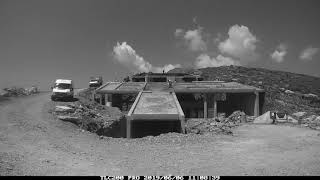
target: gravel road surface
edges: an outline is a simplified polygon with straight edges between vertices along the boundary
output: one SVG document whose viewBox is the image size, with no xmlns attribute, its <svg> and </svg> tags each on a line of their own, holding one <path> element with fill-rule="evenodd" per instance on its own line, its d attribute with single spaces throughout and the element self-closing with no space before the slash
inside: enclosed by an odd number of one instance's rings
<svg viewBox="0 0 320 180">
<path fill-rule="evenodd" d="M 304 128 L 274 125 L 243 125 L 234 130 L 234 136 L 208 134 L 202 135 L 169 133 L 154 137 L 150 136 L 137 139 L 131 139 L 102 137 L 79 129 L 76 125 L 54 119 L 52 115 L 47 112 L 50 104 L 50 93 L 41 93 L 43 94 L 20 98 L 9 101 L 0 102 L 0 175 L 169 175 L 296 175 L 320 175 L 320 131 Z"/>
</svg>

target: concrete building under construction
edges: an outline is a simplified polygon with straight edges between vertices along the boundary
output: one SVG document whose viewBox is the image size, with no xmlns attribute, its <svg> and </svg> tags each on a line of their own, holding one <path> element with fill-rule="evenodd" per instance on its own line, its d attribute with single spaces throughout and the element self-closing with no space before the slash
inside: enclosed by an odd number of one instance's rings
<svg viewBox="0 0 320 180">
<path fill-rule="evenodd" d="M 109 106 L 117 107 L 127 114 L 126 122 L 122 125 L 125 136 L 129 138 L 134 137 L 141 137 L 147 135 L 157 135 L 153 133 L 171 132 L 172 131 L 185 133 L 185 122 L 191 118 L 213 118 L 221 114 L 229 115 L 236 110 L 240 110 L 251 116 L 258 116 L 263 113 L 264 99 L 264 90 L 254 87 L 245 85 L 235 82 L 209 81 L 203 81 L 203 78 L 199 75 L 180 73 L 145 73 L 133 76 L 131 82 L 109 82 L 98 88 L 94 93 L 100 97 L 100 103 Z"/>
</svg>

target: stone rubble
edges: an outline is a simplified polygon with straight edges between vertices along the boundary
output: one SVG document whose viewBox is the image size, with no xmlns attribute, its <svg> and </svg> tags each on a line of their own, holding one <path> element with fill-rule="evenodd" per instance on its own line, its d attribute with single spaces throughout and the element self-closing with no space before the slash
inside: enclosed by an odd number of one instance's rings
<svg viewBox="0 0 320 180">
<path fill-rule="evenodd" d="M 310 129 L 315 129 L 320 130 L 320 116 L 315 115 L 311 115 L 307 117 L 306 117 L 302 119 L 301 118 L 301 123 L 305 125 L 307 127 L 312 128 Z"/>
<path fill-rule="evenodd" d="M 27 88 L 14 87 L 8 88 L 4 88 L 1 93 L 1 96 L 8 97 L 25 96 L 34 94 L 39 93 L 39 89 L 35 86 L 31 86 L 33 87 Z"/>
<path fill-rule="evenodd" d="M 124 118 L 120 111 L 115 108 L 110 108 L 98 104 L 93 102 L 82 102 L 78 101 L 76 102 L 69 103 L 63 106 L 59 105 L 55 106 L 52 114 L 57 117 L 57 119 L 64 121 L 71 122 L 77 125 L 81 128 L 97 134 L 102 134 L 109 130 L 111 126 L 118 125 L 121 119 Z M 118 130 L 120 131 L 120 126 Z"/>
<path fill-rule="evenodd" d="M 245 113 L 240 111 L 234 111 L 230 116 L 226 118 L 222 116 L 220 116 L 217 118 L 197 119 L 188 119 L 187 123 L 186 124 L 187 133 L 200 134 L 204 134 L 209 132 L 213 133 L 222 134 L 232 134 L 232 128 L 236 127 L 237 126 L 241 123 L 247 122 L 247 117 Z"/>
<path fill-rule="evenodd" d="M 305 112 L 295 112 L 297 113 L 293 113 L 292 115 L 298 117 L 299 118 L 305 115 L 307 113 Z"/>
</svg>

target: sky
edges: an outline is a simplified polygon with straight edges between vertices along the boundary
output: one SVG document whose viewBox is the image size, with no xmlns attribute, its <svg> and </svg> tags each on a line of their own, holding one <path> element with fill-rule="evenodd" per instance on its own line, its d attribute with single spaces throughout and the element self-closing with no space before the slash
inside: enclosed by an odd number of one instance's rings
<svg viewBox="0 0 320 180">
<path fill-rule="evenodd" d="M 73 79 L 76 88 L 87 87 L 90 76 L 102 76 L 105 81 L 115 81 L 137 72 L 158 72 L 167 71 L 176 67 L 191 67 L 195 68 L 212 67 L 227 65 L 235 65 L 249 67 L 258 67 L 304 74 L 320 77 L 320 22 L 320 1 L 316 0 L 191 0 L 187 1 L 177 0 L 107 0 L 0 0 L 0 88 L 11 86 L 27 86 L 36 85 L 45 90 L 49 89 L 55 79 L 62 78 Z"/>
</svg>

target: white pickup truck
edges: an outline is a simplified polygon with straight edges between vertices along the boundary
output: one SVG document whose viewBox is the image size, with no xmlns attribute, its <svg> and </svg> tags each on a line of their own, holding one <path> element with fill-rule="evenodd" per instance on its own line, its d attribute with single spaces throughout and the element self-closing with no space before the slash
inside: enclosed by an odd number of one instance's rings
<svg viewBox="0 0 320 180">
<path fill-rule="evenodd" d="M 100 76 L 98 77 L 92 77 L 90 78 L 89 87 L 92 88 L 98 88 L 98 87 L 102 86 L 103 82 L 102 77 Z"/>
<path fill-rule="evenodd" d="M 66 100 L 73 99 L 74 95 L 74 89 L 72 80 L 62 79 L 57 79 L 55 82 L 54 86 L 52 87 L 52 91 L 51 100 L 55 101 L 59 99 Z"/>
</svg>

